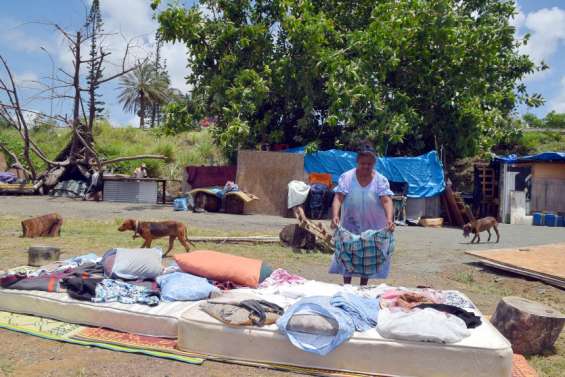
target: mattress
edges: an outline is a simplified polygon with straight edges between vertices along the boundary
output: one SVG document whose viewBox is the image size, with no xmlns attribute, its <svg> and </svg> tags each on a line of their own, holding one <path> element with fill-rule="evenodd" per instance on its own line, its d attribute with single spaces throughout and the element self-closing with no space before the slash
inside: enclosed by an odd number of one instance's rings
<svg viewBox="0 0 565 377">
<path fill-rule="evenodd" d="M 149 336 L 169 338 L 177 338 L 177 328 L 179 319 L 183 312 L 198 304 L 194 302 L 174 302 L 168 303 L 162 302 L 154 307 L 138 304 L 104 303 L 94 303 L 86 301 L 81 301 L 70 298 L 67 293 L 51 293 L 40 291 L 31 291 L 0 289 L 0 310 L 17 313 L 35 315 L 72 323 L 107 328 L 120 331 Z"/>
<path fill-rule="evenodd" d="M 198 306 L 193 306 L 182 315 L 178 327 L 178 348 L 184 351 L 189 351 L 236 360 L 274 364 L 280 364 L 383 376 L 422 377 L 511 377 L 512 351 L 510 343 L 483 317 L 483 325 L 471 330 L 471 335 L 460 342 L 453 344 L 440 344 L 394 340 L 382 338 L 375 329 L 360 333 L 355 333 L 353 337 L 326 356 L 320 356 L 300 350 L 291 344 L 287 338 L 279 333 L 275 325 L 262 327 L 229 327 L 200 310 Z"/>
</svg>

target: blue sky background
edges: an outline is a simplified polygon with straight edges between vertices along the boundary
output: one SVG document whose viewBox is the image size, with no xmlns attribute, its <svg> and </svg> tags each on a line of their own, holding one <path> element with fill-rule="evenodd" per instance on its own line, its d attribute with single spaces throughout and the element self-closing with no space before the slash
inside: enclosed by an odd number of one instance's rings
<svg viewBox="0 0 565 377">
<path fill-rule="evenodd" d="M 51 102 L 46 96 L 50 93 L 41 93 L 50 82 L 51 72 L 53 66 L 49 57 L 42 47 L 50 53 L 56 66 L 70 71 L 72 57 L 62 38 L 49 23 L 56 23 L 69 30 L 75 30 L 82 25 L 90 4 L 90 0 L 3 0 L 0 6 L 0 51 L 7 59 L 20 86 L 26 107 L 32 110 L 39 110 L 49 114 Z M 531 110 L 522 105 L 518 110 L 521 114 L 530 111 L 542 117 L 550 111 L 565 112 L 565 0 L 518 0 L 520 11 L 512 21 L 517 29 L 517 37 L 531 33 L 530 43 L 522 49 L 537 62 L 543 60 L 551 67 L 548 71 L 537 73 L 525 79 L 529 92 L 540 92 L 547 101 L 543 107 Z M 108 67 L 106 71 L 107 76 L 117 70 L 128 40 L 134 44 L 131 52 L 130 63 L 153 51 L 153 37 L 158 24 L 153 19 L 148 0 L 101 0 L 102 13 L 105 31 L 119 33 L 105 37 L 105 44 L 112 53 L 109 60 L 116 65 Z M 184 78 L 187 74 L 186 63 L 186 48 L 182 45 L 165 45 L 161 53 L 166 60 L 173 86 L 183 91 L 188 91 Z M 107 115 L 114 125 L 138 124 L 137 116 L 123 112 L 117 100 L 117 81 L 103 85 L 102 93 Z M 68 101 L 54 101 L 54 113 L 64 114 L 70 110 Z M 56 76 L 63 78 L 63 74 L 57 71 Z M 193 1 L 183 1 L 189 5 Z"/>
</svg>

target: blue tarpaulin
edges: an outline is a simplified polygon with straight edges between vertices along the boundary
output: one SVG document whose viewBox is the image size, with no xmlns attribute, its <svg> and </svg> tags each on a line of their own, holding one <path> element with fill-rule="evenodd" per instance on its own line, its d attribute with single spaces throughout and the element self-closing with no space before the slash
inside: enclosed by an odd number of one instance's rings
<svg viewBox="0 0 565 377">
<path fill-rule="evenodd" d="M 506 156 L 499 156 L 495 157 L 495 161 L 506 163 L 528 162 L 539 161 L 554 161 L 565 162 L 565 152 L 544 152 L 534 155 L 524 156 L 518 157 L 517 155 L 513 154 Z"/>
<path fill-rule="evenodd" d="M 379 157 L 377 163 L 377 171 L 387 177 L 388 181 L 408 183 L 407 197 L 420 198 L 432 197 L 444 191 L 445 185 L 443 170 L 436 151 L 432 151 L 426 154 L 415 157 Z M 356 161 L 357 153 L 333 149 L 304 155 L 305 170 L 309 173 L 330 173 L 334 182 L 338 181 L 340 175 L 347 171 L 356 167 Z M 286 150 L 291 153 L 304 153 L 304 147 L 300 147 Z"/>
</svg>

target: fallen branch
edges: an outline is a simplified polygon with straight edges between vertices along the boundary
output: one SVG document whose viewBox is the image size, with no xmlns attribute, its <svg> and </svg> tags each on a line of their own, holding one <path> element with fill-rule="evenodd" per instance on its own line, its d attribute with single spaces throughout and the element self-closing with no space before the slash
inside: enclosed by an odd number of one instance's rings
<svg viewBox="0 0 565 377">
<path fill-rule="evenodd" d="M 25 168 L 24 167 L 21 163 L 16 155 L 11 151 L 1 142 L 0 143 L 0 148 L 6 152 L 14 162 L 14 164 L 13 165 L 19 169 L 23 170 L 26 177 L 30 177 L 31 176 L 31 172 Z"/>
<path fill-rule="evenodd" d="M 133 156 L 121 157 L 109 160 L 101 161 L 102 166 L 115 163 L 126 161 L 144 159 L 154 159 L 165 160 L 169 159 L 165 156 L 161 155 L 136 155 L 138 156 Z"/>
<path fill-rule="evenodd" d="M 271 244 L 280 243 L 279 237 L 271 236 L 264 236 L 230 237 L 213 237 L 188 237 L 188 241 L 195 242 L 203 242 L 226 243 L 267 243 Z"/>
</svg>

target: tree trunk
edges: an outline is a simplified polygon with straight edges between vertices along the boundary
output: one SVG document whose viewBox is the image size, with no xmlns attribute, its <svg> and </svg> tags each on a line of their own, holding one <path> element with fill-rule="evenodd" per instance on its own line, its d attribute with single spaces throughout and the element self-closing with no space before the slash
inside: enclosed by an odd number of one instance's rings
<svg viewBox="0 0 565 377">
<path fill-rule="evenodd" d="M 77 31 L 76 39 L 76 43 L 74 49 L 74 67 L 73 86 L 75 91 L 74 95 L 73 112 L 73 117 L 72 126 L 75 131 L 79 128 L 80 116 L 80 102 L 81 98 L 80 77 L 81 51 L 80 53 L 81 39 L 81 33 Z M 79 149 L 81 143 L 73 133 L 71 148 L 70 149 L 70 155 L 71 159 L 75 156 Z"/>
<path fill-rule="evenodd" d="M 509 297 L 504 297 L 498 304 L 491 321 L 496 328 L 511 342 L 514 353 L 529 355 L 539 354 L 553 346 L 560 334 L 565 324 L 565 316 L 548 306 L 518 297 L 511 296 Z"/>
<path fill-rule="evenodd" d="M 145 100 L 144 93 L 143 91 L 139 91 L 139 115 L 138 113 L 140 120 L 140 128 L 143 129 L 144 129 L 145 112 Z"/>
</svg>

